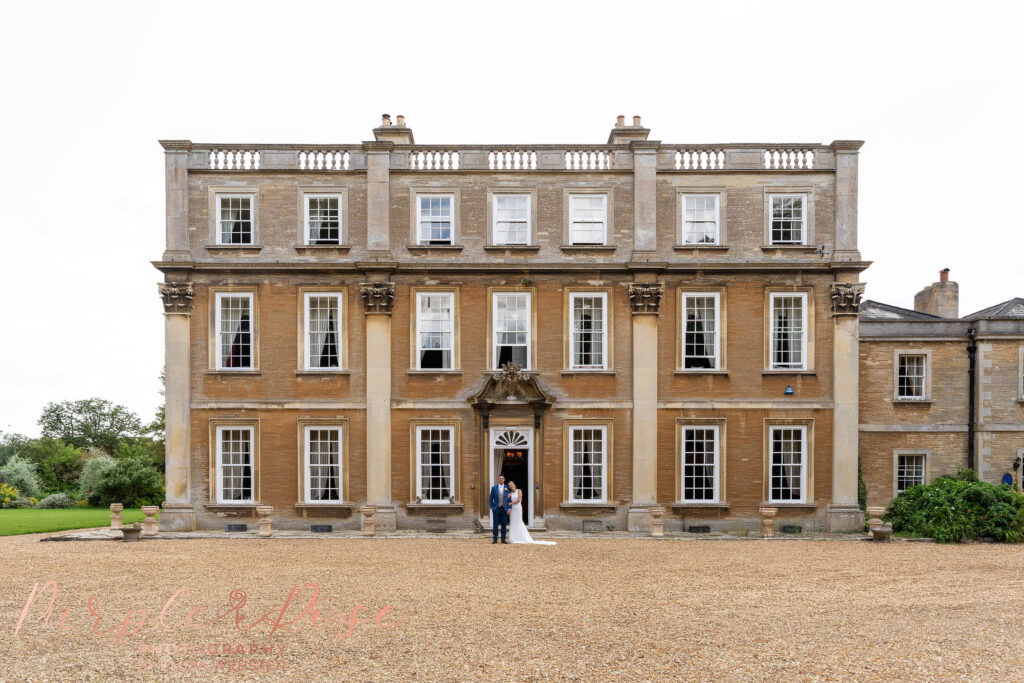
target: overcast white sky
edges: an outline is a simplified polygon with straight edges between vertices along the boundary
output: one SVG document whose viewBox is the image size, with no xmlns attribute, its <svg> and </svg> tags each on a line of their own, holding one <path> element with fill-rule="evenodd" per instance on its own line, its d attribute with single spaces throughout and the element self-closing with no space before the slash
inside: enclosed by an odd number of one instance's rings
<svg viewBox="0 0 1024 683">
<path fill-rule="evenodd" d="M 1015 199 L 1024 191 L 1022 117 L 1022 13 L 1016 3 L 805 3 L 615 2 L 416 3 L 178 2 L 2 3 L 0 16 L 0 430 L 37 434 L 36 420 L 45 402 L 99 396 L 125 404 L 148 420 L 159 402 L 158 377 L 163 361 L 163 322 L 152 261 L 162 254 L 164 235 L 163 157 L 157 138 L 234 142 L 356 142 L 367 139 L 381 112 L 404 113 L 419 142 L 604 142 L 616 114 L 641 114 L 653 137 L 668 142 L 802 142 L 865 139 L 860 168 L 860 247 L 874 264 L 865 274 L 868 297 L 911 308 L 913 294 L 947 266 L 961 286 L 961 314 L 1024 294 L 1024 219 Z"/>
</svg>

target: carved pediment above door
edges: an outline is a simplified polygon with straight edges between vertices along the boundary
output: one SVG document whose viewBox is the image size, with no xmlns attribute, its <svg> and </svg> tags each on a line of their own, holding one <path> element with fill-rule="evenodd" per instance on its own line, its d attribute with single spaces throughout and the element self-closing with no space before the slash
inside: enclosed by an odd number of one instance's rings
<svg viewBox="0 0 1024 683">
<path fill-rule="evenodd" d="M 513 362 L 503 365 L 501 370 L 492 374 L 485 379 L 482 388 L 469 399 L 474 408 L 485 409 L 498 405 L 519 404 L 532 407 L 536 410 L 549 407 L 553 402 L 551 396 L 544 391 L 535 375 L 524 371 Z"/>
</svg>

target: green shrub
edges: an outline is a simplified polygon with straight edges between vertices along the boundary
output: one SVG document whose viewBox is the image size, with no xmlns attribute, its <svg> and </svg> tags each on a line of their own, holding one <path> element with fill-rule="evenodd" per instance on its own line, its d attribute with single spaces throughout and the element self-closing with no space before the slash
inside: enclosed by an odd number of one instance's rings
<svg viewBox="0 0 1024 683">
<path fill-rule="evenodd" d="M 33 508 L 36 502 L 35 498 L 19 497 L 12 501 L 6 506 L 9 508 L 15 509 L 26 508 Z"/>
<path fill-rule="evenodd" d="M 89 508 L 90 506 L 89 501 L 85 499 L 75 501 L 74 508 Z"/>
<path fill-rule="evenodd" d="M 98 504 L 105 505 L 115 502 L 122 503 L 127 507 L 139 507 L 143 505 L 158 505 L 163 501 L 164 495 L 163 477 L 150 463 L 147 458 L 135 456 L 115 459 L 114 465 L 103 470 L 99 478 L 96 492 L 98 496 Z"/>
<path fill-rule="evenodd" d="M 30 462 L 19 455 L 13 455 L 0 469 L 0 473 L 6 482 L 20 491 L 23 496 L 38 496 L 40 486 L 35 466 Z"/>
<path fill-rule="evenodd" d="M 70 508 L 75 505 L 75 499 L 69 494 L 61 492 L 50 495 L 43 499 L 38 503 L 37 507 L 47 509 Z"/>
<path fill-rule="evenodd" d="M 968 539 L 987 538 L 1002 542 L 1019 542 L 1024 540 L 1024 496 L 1006 485 L 995 485 L 977 480 L 974 472 L 962 471 L 955 477 L 940 477 L 928 485 L 909 488 L 892 501 L 883 518 L 893 524 L 893 530 L 918 536 L 933 538 L 940 542 L 960 542 Z"/>
<path fill-rule="evenodd" d="M 16 488 L 5 482 L 0 482 L 0 508 L 5 508 L 12 507 L 12 503 L 16 500 L 21 497 L 20 491 Z"/>
<path fill-rule="evenodd" d="M 88 505 L 95 506 L 100 505 L 99 486 L 100 479 L 106 471 L 114 466 L 115 460 L 108 455 L 100 454 L 85 460 L 78 482 L 78 488 L 79 497 L 86 500 Z"/>
</svg>

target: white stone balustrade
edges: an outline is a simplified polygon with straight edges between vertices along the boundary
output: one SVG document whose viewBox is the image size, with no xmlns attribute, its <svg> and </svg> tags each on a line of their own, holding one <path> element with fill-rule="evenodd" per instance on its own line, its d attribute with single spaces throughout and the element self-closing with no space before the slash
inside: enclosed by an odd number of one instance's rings
<svg viewBox="0 0 1024 683">
<path fill-rule="evenodd" d="M 456 151 L 428 150 L 421 150 L 409 152 L 409 170 L 458 170 L 460 167 L 460 153 Z"/>
<path fill-rule="evenodd" d="M 674 159 L 674 169 L 679 170 L 721 170 L 725 168 L 726 157 L 724 149 L 680 149 L 675 152 Z"/>
<path fill-rule="evenodd" d="M 212 149 L 209 154 L 210 169 L 223 170 L 258 170 L 260 166 L 260 152 L 256 150 L 218 149 Z"/>
<path fill-rule="evenodd" d="M 609 152 L 601 150 L 569 150 L 565 152 L 565 170 L 609 170 L 612 165 L 612 157 Z"/>
<path fill-rule="evenodd" d="M 815 154 L 812 150 L 806 149 L 778 148 L 765 150 L 764 155 L 765 169 L 783 169 L 787 170 L 798 169 L 809 169 L 814 168 Z"/>
<path fill-rule="evenodd" d="M 350 169 L 351 155 L 348 151 L 336 150 L 299 150 L 298 155 L 299 168 L 303 170 L 323 170 L 346 171 Z"/>
<path fill-rule="evenodd" d="M 491 170 L 536 170 L 537 166 L 537 155 L 535 151 L 517 150 L 498 150 L 488 152 L 488 168 Z"/>
</svg>

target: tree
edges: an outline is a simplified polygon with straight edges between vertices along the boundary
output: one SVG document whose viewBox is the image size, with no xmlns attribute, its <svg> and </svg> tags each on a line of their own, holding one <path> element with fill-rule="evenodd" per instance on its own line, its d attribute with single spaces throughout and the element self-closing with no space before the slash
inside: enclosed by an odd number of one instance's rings
<svg viewBox="0 0 1024 683">
<path fill-rule="evenodd" d="M 16 433 L 0 432 L 0 466 L 4 465 L 11 457 L 19 453 L 22 448 L 30 441 L 29 437 Z"/>
<path fill-rule="evenodd" d="M 113 502 L 121 502 L 127 507 L 137 507 L 143 505 L 159 505 L 164 499 L 164 484 L 162 475 L 143 457 L 132 456 L 113 460 L 113 465 L 103 470 L 99 477 L 96 491 L 100 505 L 107 505 Z"/>
<path fill-rule="evenodd" d="M 79 448 L 96 447 L 108 452 L 114 452 L 122 440 L 140 435 L 142 427 L 139 417 L 125 407 L 103 399 L 92 398 L 83 400 L 47 404 L 38 422 L 44 437 L 54 438 Z"/>
</svg>

